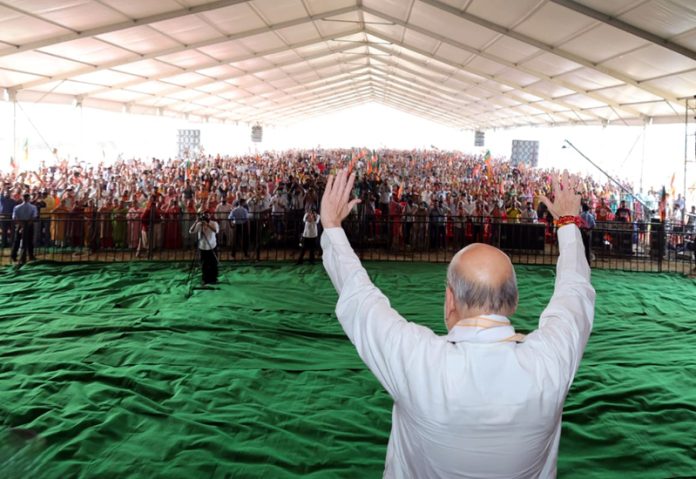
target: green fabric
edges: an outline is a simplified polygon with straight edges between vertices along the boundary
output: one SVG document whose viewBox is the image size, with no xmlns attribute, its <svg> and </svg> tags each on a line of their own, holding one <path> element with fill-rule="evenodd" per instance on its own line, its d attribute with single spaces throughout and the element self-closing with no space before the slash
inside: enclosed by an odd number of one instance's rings
<svg viewBox="0 0 696 479">
<path fill-rule="evenodd" d="M 391 400 L 363 365 L 332 314 L 337 296 L 320 265 L 298 267 L 285 264 L 232 267 L 225 264 L 219 290 L 198 290 L 186 301 L 188 265 L 146 263 L 53 265 L 39 263 L 25 266 L 17 275 L 3 269 L 0 304 L 0 476 L 43 478 L 90 477 L 194 478 L 381 477 L 390 427 Z M 592 279 L 598 294 L 595 327 L 565 408 L 559 463 L 559 478 L 659 478 L 696 475 L 696 428 L 695 281 L 678 276 L 595 271 Z M 442 308 L 445 265 L 368 263 L 371 276 L 405 317 L 443 333 Z M 522 302 L 513 322 L 522 332 L 532 330 L 551 293 L 554 271 L 547 267 L 517 267 Z"/>
</svg>

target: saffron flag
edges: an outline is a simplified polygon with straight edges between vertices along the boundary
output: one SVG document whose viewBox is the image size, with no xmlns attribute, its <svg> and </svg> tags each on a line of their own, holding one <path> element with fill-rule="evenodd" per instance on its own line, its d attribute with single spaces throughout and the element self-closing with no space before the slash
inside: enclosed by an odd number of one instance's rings
<svg viewBox="0 0 696 479">
<path fill-rule="evenodd" d="M 676 191 L 674 183 L 675 183 L 675 178 L 676 172 L 673 172 L 670 183 L 670 194 L 673 201 L 676 196 L 675 191 L 676 193 Z"/>
<path fill-rule="evenodd" d="M 354 156 L 351 149 L 350 159 L 348 167 L 348 171 L 349 175 L 353 170 L 356 162 L 359 157 L 359 155 Z"/>
<path fill-rule="evenodd" d="M 488 179 L 491 180 L 493 176 L 492 166 L 491 163 L 491 159 L 490 150 L 487 150 L 484 156 L 485 165 L 486 165 Z"/>
<path fill-rule="evenodd" d="M 660 198 L 659 207 L 659 213 L 660 219 L 663 223 L 664 222 L 666 218 L 667 200 L 667 196 L 666 189 L 663 185 Z"/>
</svg>

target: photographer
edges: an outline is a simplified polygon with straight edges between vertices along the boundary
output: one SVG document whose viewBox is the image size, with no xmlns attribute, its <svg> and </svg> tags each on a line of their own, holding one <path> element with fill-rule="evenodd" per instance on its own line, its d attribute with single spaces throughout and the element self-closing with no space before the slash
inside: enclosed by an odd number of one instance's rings
<svg viewBox="0 0 696 479">
<path fill-rule="evenodd" d="M 219 227 L 218 223 L 210 218 L 207 213 L 201 213 L 196 221 L 189 230 L 189 234 L 198 234 L 198 243 L 202 272 L 202 284 L 216 284 L 218 275 L 218 259 L 215 251 L 217 244 L 216 236 L 219 231 Z"/>
<path fill-rule="evenodd" d="M 313 208 L 303 216 L 304 225 L 304 229 L 301 241 L 301 252 L 297 262 L 298 265 L 302 264 L 306 251 L 309 250 L 309 260 L 310 264 L 314 264 L 315 260 L 315 252 L 317 244 L 318 232 L 318 224 L 320 220 L 320 217 Z"/>
</svg>

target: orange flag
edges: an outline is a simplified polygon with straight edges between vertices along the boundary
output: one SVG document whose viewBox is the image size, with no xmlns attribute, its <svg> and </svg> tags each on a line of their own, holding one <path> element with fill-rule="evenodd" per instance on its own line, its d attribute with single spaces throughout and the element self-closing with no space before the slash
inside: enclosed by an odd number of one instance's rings
<svg viewBox="0 0 696 479">
<path fill-rule="evenodd" d="M 491 157 L 490 152 L 491 151 L 487 150 L 484 156 L 485 164 L 486 166 L 488 179 L 491 180 L 493 176 L 493 174 L 491 162 Z"/>
<path fill-rule="evenodd" d="M 670 185 L 670 190 L 671 198 L 673 199 L 676 197 L 675 192 L 676 194 L 675 184 L 674 186 L 676 172 L 674 172 L 671 178 Z"/>
</svg>

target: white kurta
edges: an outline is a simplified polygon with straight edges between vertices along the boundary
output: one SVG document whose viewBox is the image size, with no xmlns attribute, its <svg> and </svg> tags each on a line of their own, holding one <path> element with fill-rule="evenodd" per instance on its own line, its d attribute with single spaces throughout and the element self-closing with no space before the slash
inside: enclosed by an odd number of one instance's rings
<svg viewBox="0 0 696 479">
<path fill-rule="evenodd" d="M 437 336 L 430 329 L 407 321 L 391 308 L 389 301 L 371 282 L 341 228 L 326 229 L 322 237 L 324 265 L 339 295 L 336 313 L 343 328 L 365 363 L 393 398 L 392 427 L 387 454 L 384 476 L 391 478 L 555 478 L 563 403 L 577 369 L 592 327 L 595 294 L 579 231 L 575 225 L 568 225 L 558 230 L 560 254 L 554 293 L 549 304 L 540 317 L 539 328 L 527 336 L 523 343 L 502 341 L 515 333 L 511 325 L 485 329 L 456 325 L 447 336 Z"/>
</svg>

